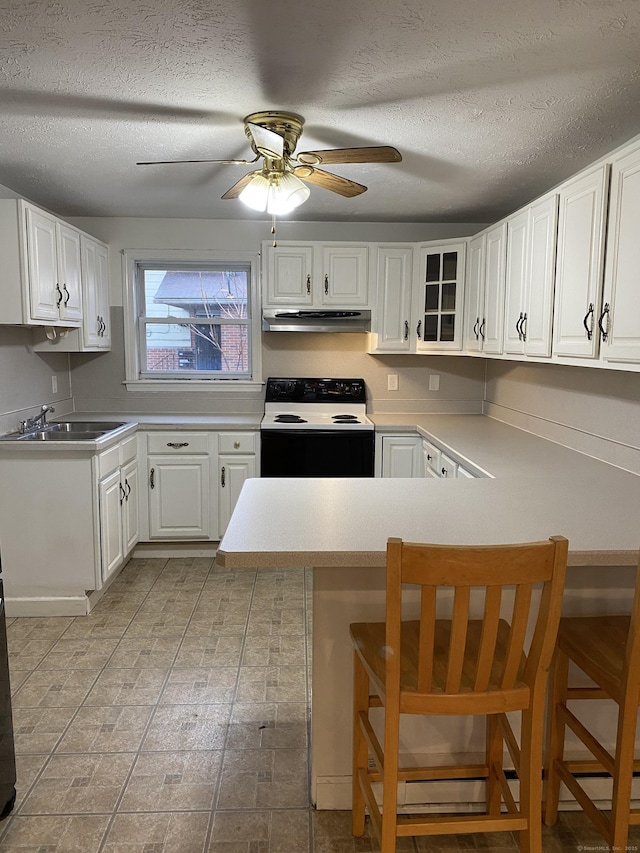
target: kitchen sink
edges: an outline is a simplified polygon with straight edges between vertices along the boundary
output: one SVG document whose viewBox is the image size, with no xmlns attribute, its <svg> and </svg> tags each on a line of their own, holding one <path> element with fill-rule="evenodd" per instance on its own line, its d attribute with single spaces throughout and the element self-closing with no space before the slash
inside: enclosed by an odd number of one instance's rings
<svg viewBox="0 0 640 853">
<path fill-rule="evenodd" d="M 70 421 L 68 422 L 51 422 L 41 429 L 25 433 L 15 432 L 0 437 L 0 441 L 44 441 L 48 442 L 83 441 L 95 440 L 114 430 L 124 426 L 126 422 L 88 421 Z"/>
<path fill-rule="evenodd" d="M 35 432 L 20 436 L 18 441 L 53 441 L 57 442 L 66 441 L 79 441 L 94 440 L 103 436 L 108 430 L 96 431 L 89 431 L 87 430 L 74 432 L 68 431 L 60 431 L 55 429 Z"/>
<path fill-rule="evenodd" d="M 52 422 L 47 425 L 47 431 L 70 432 L 78 433 L 91 432 L 98 432 L 102 433 L 116 429 L 124 425 L 123 422 L 80 421 L 72 421 L 70 422 Z"/>
</svg>

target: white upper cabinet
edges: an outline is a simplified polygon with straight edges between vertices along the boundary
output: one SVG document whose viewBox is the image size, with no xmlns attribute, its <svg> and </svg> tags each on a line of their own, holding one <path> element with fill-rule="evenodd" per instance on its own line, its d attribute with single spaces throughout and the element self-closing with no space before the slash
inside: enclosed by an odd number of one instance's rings
<svg viewBox="0 0 640 853">
<path fill-rule="evenodd" d="M 587 358 L 595 358 L 598 354 L 599 332 L 597 324 L 600 313 L 604 264 L 604 247 L 610 166 L 606 164 L 564 185 L 559 192 L 559 213 L 554 322 L 553 355 Z"/>
<path fill-rule="evenodd" d="M 412 284 L 413 250 L 412 246 L 390 246 L 382 245 L 377 247 L 377 269 L 375 310 L 373 320 L 373 331 L 370 337 L 369 352 L 410 352 L 413 342 L 410 335 Z"/>
<path fill-rule="evenodd" d="M 507 223 L 501 223 L 469 241 L 467 248 L 467 272 L 465 296 L 466 303 L 464 349 L 471 352 L 501 353 L 504 319 L 504 302 Z"/>
<path fill-rule="evenodd" d="M 110 326 L 108 252 L 107 247 L 94 239 L 81 235 L 81 249 L 84 316 L 82 331 L 82 340 L 77 348 L 82 351 L 101 350 L 111 349 Z"/>
<path fill-rule="evenodd" d="M 640 219 L 640 146 L 636 145 L 624 156 L 613 162 L 603 301 L 602 309 L 598 318 L 601 334 L 601 355 L 607 361 L 640 362 L 640 240 L 638 230 Z"/>
<path fill-rule="evenodd" d="M 482 339 L 480 333 L 484 310 L 485 265 L 486 243 L 486 233 L 482 233 L 469 241 L 467 248 L 465 303 L 464 344 L 464 350 L 471 352 L 480 352 L 482 348 Z"/>
<path fill-rule="evenodd" d="M 418 247 L 416 265 L 414 272 L 414 309 L 416 352 L 437 352 L 453 350 L 461 350 L 463 337 L 464 273 L 466 244 L 462 243 L 426 244 Z"/>
<path fill-rule="evenodd" d="M 552 193 L 507 220 L 507 256 L 504 349 L 506 353 L 546 357 L 550 356 L 553 313 L 557 226 L 558 196 Z"/>
<path fill-rule="evenodd" d="M 280 243 L 275 247 L 264 241 L 263 246 L 263 272 L 266 278 L 263 294 L 263 303 L 266 307 L 288 306 L 294 308 L 316 307 L 357 308 L 369 307 L 369 245 L 343 243 L 337 246 L 318 243 L 303 244 L 295 242 Z"/>
</svg>

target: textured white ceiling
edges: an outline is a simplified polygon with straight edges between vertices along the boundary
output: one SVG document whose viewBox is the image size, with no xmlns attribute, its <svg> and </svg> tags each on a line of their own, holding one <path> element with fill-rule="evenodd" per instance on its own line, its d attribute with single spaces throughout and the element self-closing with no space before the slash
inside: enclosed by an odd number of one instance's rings
<svg viewBox="0 0 640 853">
<path fill-rule="evenodd" d="M 298 149 L 394 144 L 404 156 L 402 164 L 338 166 L 331 170 L 369 186 L 369 192 L 350 200 L 316 187 L 294 218 L 302 220 L 421 221 L 492 221 L 523 204 L 640 131 L 640 0 L 267 0 L 0 0 L 0 183 L 64 215 L 137 216 L 245 219 L 253 215 L 239 202 L 219 199 L 250 167 L 201 165 L 135 166 L 137 160 L 251 157 L 241 119 L 252 111 L 281 108 L 303 114 L 307 123 Z"/>
</svg>

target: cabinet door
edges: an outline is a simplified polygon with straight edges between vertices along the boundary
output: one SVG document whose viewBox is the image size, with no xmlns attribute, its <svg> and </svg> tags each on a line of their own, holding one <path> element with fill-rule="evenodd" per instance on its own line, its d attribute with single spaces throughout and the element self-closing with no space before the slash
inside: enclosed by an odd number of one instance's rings
<svg viewBox="0 0 640 853">
<path fill-rule="evenodd" d="M 323 246 L 321 250 L 321 261 L 320 282 L 321 292 L 320 299 L 316 298 L 322 305 L 331 306 L 368 306 L 368 247 L 364 246 L 352 247 L 341 247 Z"/>
<path fill-rule="evenodd" d="M 507 225 L 503 222 L 486 233 L 486 253 L 484 295 L 484 306 L 481 317 L 480 334 L 483 352 L 501 355 L 503 346 L 504 312 L 506 265 Z"/>
<path fill-rule="evenodd" d="M 486 235 L 484 233 L 469 241 L 467 249 L 467 271 L 465 297 L 466 309 L 465 314 L 464 349 L 471 352 L 477 352 L 482 350 L 482 339 L 480 333 L 483 318 L 484 300 Z"/>
<path fill-rule="evenodd" d="M 56 218 L 26 206 L 27 251 L 29 282 L 29 315 L 31 320 L 50 321 L 57 324 L 59 320 L 59 308 L 63 297 L 58 281 Z"/>
<path fill-rule="evenodd" d="M 81 274 L 80 237 L 79 232 L 66 226 L 58 225 L 58 236 L 59 286 L 62 292 L 62 298 L 59 309 L 61 321 L 79 323 L 82 319 Z"/>
<path fill-rule="evenodd" d="M 550 356 L 551 352 L 557 230 L 558 196 L 554 194 L 531 206 L 529 213 L 529 256 L 527 278 L 525 309 L 525 316 L 521 325 L 524 341 L 524 350 L 527 355 L 542 356 Z"/>
<path fill-rule="evenodd" d="M 423 439 L 422 444 L 424 468 L 425 476 L 434 477 L 440 477 L 440 464 L 441 450 L 426 439 Z"/>
<path fill-rule="evenodd" d="M 257 476 L 255 455 L 223 454 L 218 457 L 219 497 L 219 537 L 223 536 L 244 483 L 248 478 Z"/>
<path fill-rule="evenodd" d="M 313 300 L 313 289 L 320 286 L 320 282 L 312 281 L 313 255 L 313 246 L 309 245 L 289 244 L 281 244 L 276 247 L 262 247 L 267 255 L 267 276 L 265 300 L 265 304 L 302 306 L 311 305 Z"/>
<path fill-rule="evenodd" d="M 122 563 L 125 555 L 123 538 L 122 513 L 123 491 L 120 478 L 120 470 L 119 469 L 99 482 L 100 548 L 102 568 L 102 577 L 103 583 Z"/>
<path fill-rule="evenodd" d="M 407 435 L 405 436 L 382 436 L 382 477 L 411 478 L 423 476 L 422 440 L 416 435 Z"/>
<path fill-rule="evenodd" d="M 507 221 L 506 295 L 505 310 L 504 349 L 505 353 L 524 354 L 524 343 L 521 328 L 525 311 L 525 301 L 527 270 L 527 253 L 528 209 L 510 217 Z"/>
<path fill-rule="evenodd" d="M 110 314 L 110 290 L 108 252 L 107 247 L 98 243 L 96 246 L 96 276 L 97 300 L 99 327 L 99 345 L 100 349 L 111 349 Z"/>
<path fill-rule="evenodd" d="M 457 477 L 458 466 L 456 462 L 449 457 L 443 452 L 440 453 L 440 474 L 442 478 L 447 478 L 452 479 Z"/>
<path fill-rule="evenodd" d="M 601 302 L 604 266 L 604 247 L 606 223 L 607 194 L 610 172 L 610 165 L 605 165 L 565 186 L 560 191 L 553 344 L 553 353 L 557 355 L 590 358 L 597 358 L 599 337 L 597 326 Z"/>
<path fill-rule="evenodd" d="M 461 349 L 462 341 L 465 243 L 443 246 L 422 246 L 419 251 L 419 259 L 416 280 L 416 301 L 415 306 L 416 328 L 416 352 L 436 352 Z"/>
<path fill-rule="evenodd" d="M 609 228 L 608 232 L 602 318 L 601 322 L 606 334 L 602 336 L 601 354 L 604 359 L 615 361 L 640 362 L 640 290 L 639 281 L 640 259 L 640 240 L 638 236 L 638 223 L 640 219 L 640 147 L 613 164 L 612 171 Z"/>
<path fill-rule="evenodd" d="M 370 352 L 410 352 L 412 343 L 410 336 L 412 272 L 413 252 L 412 247 L 396 247 L 382 246 L 378 248 L 377 269 L 377 284 L 376 307 L 373 332 L 374 344 Z"/>
<path fill-rule="evenodd" d="M 124 552 L 125 556 L 129 554 L 139 539 L 139 517 L 138 506 L 139 482 L 137 461 L 135 458 L 121 469 L 121 482 L 124 492 L 122 513 Z"/>
<path fill-rule="evenodd" d="M 83 323 L 82 330 L 84 347 L 88 349 L 99 349 L 101 341 L 100 333 L 101 325 L 99 321 L 99 301 L 97 255 L 97 243 L 81 235 L 81 254 L 83 297 Z"/>
<path fill-rule="evenodd" d="M 215 536 L 211 519 L 209 460 L 208 456 L 170 456 L 152 455 L 148 457 L 149 475 L 149 522 L 151 539 L 209 539 Z"/>
</svg>

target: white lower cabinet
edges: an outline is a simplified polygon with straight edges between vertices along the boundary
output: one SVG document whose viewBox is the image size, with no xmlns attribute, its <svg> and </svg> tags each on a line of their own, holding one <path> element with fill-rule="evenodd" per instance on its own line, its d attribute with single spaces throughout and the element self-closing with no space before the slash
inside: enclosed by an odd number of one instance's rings
<svg viewBox="0 0 640 853">
<path fill-rule="evenodd" d="M 131 552 L 139 537 L 137 439 L 133 437 L 97 456 L 97 464 L 99 476 L 98 488 L 101 578 L 103 583 L 120 567 Z"/>
<path fill-rule="evenodd" d="M 380 476 L 395 478 L 414 478 L 423 476 L 423 467 L 422 444 L 420 437 L 416 434 L 406 434 L 402 435 L 385 435 L 381 437 L 378 450 L 381 454 L 381 463 Z"/>
<path fill-rule="evenodd" d="M 257 476 L 257 461 L 256 452 L 258 433 L 220 433 L 218 437 L 218 481 L 219 537 L 223 536 L 234 509 L 244 482 L 248 479 Z"/>
<path fill-rule="evenodd" d="M 458 464 L 445 453 L 441 451 L 440 458 L 440 476 L 444 478 L 455 479 L 458 474 Z"/>
</svg>

